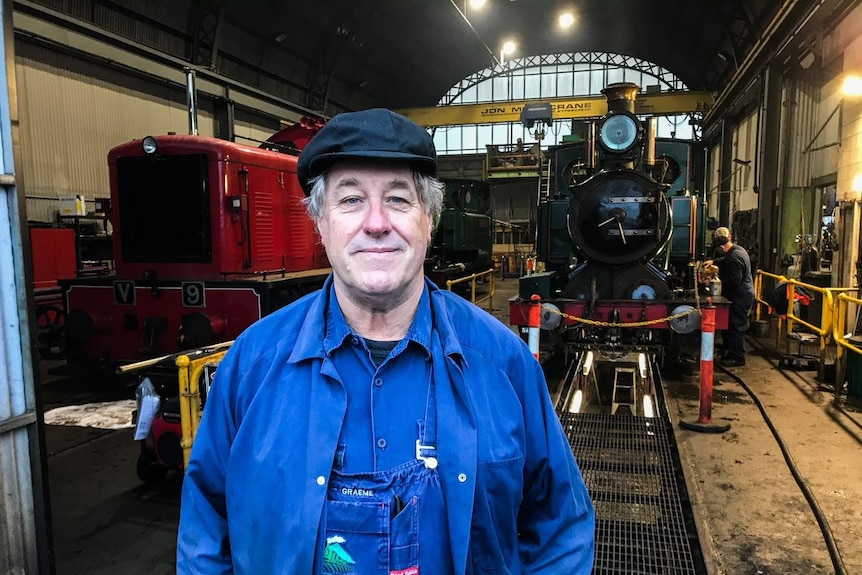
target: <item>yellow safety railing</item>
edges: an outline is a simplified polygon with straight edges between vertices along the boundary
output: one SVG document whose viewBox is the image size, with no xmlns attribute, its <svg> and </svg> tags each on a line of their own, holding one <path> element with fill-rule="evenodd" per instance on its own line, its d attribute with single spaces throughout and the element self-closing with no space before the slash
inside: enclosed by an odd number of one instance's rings
<svg viewBox="0 0 862 575">
<path fill-rule="evenodd" d="M 768 293 L 772 292 L 779 283 L 786 282 L 787 278 L 783 276 L 769 273 L 762 270 L 758 270 L 754 275 L 754 298 L 755 302 L 754 311 L 754 319 L 759 322 L 764 305 L 767 310 L 773 306 L 764 298 L 763 288 L 764 278 L 775 280 L 772 286 Z M 781 329 L 784 324 L 784 319 L 779 314 L 778 319 L 778 327 L 775 338 L 775 349 L 779 348 L 781 344 Z"/>
<path fill-rule="evenodd" d="M 786 332 L 785 345 L 785 353 L 789 353 L 790 341 L 790 335 L 794 333 L 794 323 L 799 323 L 818 336 L 819 349 L 818 377 L 822 382 L 825 370 L 827 346 L 832 338 L 834 311 L 834 301 L 833 292 L 839 292 L 842 288 L 827 288 L 811 285 L 791 278 L 787 283 L 787 290 L 788 306 Z M 796 300 L 796 290 L 797 286 L 818 294 L 822 297 L 821 315 L 819 325 L 814 324 L 797 315 L 793 304 Z"/>
<path fill-rule="evenodd" d="M 847 296 L 845 292 L 855 292 L 859 288 L 845 287 L 834 288 L 817 286 L 779 275 L 773 274 L 757 269 L 754 280 L 756 301 L 755 319 L 760 321 L 763 306 L 771 307 L 764 294 L 765 279 L 775 280 L 771 292 L 781 282 L 786 283 L 788 307 L 785 320 L 779 315 L 775 346 L 776 350 L 783 349 L 785 353 L 789 353 L 790 337 L 794 332 L 794 324 L 802 325 L 818 337 L 819 345 L 819 378 L 823 378 L 826 361 L 827 349 L 833 345 L 837 347 L 838 357 L 842 355 L 842 347 L 854 347 L 845 341 L 840 343 L 836 334 L 839 325 L 843 326 L 846 321 L 846 303 L 843 307 L 836 305 L 836 300 L 859 302 L 854 298 Z M 819 325 L 814 318 L 803 318 L 796 314 L 794 304 L 798 288 L 803 288 L 809 292 L 818 294 L 822 301 Z"/>
<path fill-rule="evenodd" d="M 493 297 L 495 293 L 496 279 L 496 270 L 492 267 L 491 269 L 454 280 L 446 280 L 447 290 L 452 291 L 452 286 L 470 281 L 471 287 L 471 296 L 470 301 L 477 305 L 488 300 L 488 309 L 492 309 L 493 305 Z M 478 299 L 476 296 L 476 288 L 477 282 L 483 278 L 488 278 L 489 282 L 489 286 L 488 293 L 484 296 Z"/>
<path fill-rule="evenodd" d="M 178 369 L 179 393 L 182 435 L 181 444 L 183 451 L 184 469 L 187 468 L 192 445 L 201 419 L 203 407 L 201 388 L 201 382 L 206 365 L 218 364 L 227 352 L 233 341 L 220 344 L 218 352 L 211 348 L 207 350 L 212 352 L 193 355 L 189 354 L 178 355 L 175 362 Z"/>
<path fill-rule="evenodd" d="M 845 350 L 849 350 L 854 353 L 862 355 L 862 348 L 848 341 L 848 336 L 846 322 L 848 315 L 848 307 L 851 303 L 857 306 L 862 306 L 862 299 L 850 295 L 846 293 L 841 293 L 836 297 L 835 314 L 835 320 L 833 323 L 833 336 L 834 340 L 837 345 L 836 358 L 836 372 L 837 382 L 841 383 L 846 365 Z"/>
</svg>

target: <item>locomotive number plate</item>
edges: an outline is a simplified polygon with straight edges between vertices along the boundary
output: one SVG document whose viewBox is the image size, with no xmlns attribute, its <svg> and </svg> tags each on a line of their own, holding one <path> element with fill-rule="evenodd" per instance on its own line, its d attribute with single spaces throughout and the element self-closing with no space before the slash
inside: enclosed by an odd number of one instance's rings
<svg viewBox="0 0 862 575">
<path fill-rule="evenodd" d="M 136 301 L 135 286 L 133 281 L 123 280 L 113 281 L 114 301 L 116 305 L 135 305 Z"/>
<path fill-rule="evenodd" d="M 182 282 L 182 303 L 184 307 L 205 307 L 205 286 L 204 282 Z"/>
</svg>

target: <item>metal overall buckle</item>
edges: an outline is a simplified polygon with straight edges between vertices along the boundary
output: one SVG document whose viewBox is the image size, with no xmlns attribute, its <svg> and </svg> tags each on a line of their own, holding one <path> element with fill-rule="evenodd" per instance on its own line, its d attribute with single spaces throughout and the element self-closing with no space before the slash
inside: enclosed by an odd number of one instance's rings
<svg viewBox="0 0 862 575">
<path fill-rule="evenodd" d="M 438 459 L 433 456 L 427 456 L 422 455 L 422 450 L 432 450 L 436 451 L 436 446 L 431 446 L 421 445 L 421 440 L 417 438 L 416 443 L 416 458 L 424 462 L 426 468 L 433 470 L 437 468 L 438 464 Z"/>
</svg>

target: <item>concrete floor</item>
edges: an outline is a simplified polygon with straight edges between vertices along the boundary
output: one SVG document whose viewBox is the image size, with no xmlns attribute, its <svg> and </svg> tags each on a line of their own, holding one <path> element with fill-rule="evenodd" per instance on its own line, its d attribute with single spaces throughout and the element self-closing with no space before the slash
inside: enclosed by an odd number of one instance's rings
<svg viewBox="0 0 862 575">
<path fill-rule="evenodd" d="M 741 376 L 760 401 L 827 521 L 847 573 L 862 572 L 862 403 L 818 384 L 813 371 L 781 371 L 771 342 L 749 339 L 749 364 L 727 372 L 716 370 L 713 421 L 731 423 L 730 431 L 720 434 L 702 434 L 675 428 L 682 464 L 698 525 L 699 537 L 712 575 L 836 574 L 817 521 L 755 402 L 728 373 Z M 138 451 L 130 429 L 100 429 L 78 425 L 46 425 L 56 571 L 58 575 L 98 574 L 159 575 L 173 572 L 181 477 L 171 474 L 162 485 L 144 486 L 134 474 Z M 132 389 L 59 379 L 46 373 L 51 364 L 45 364 L 43 378 L 45 411 L 65 405 L 131 399 Z M 676 422 L 698 418 L 698 375 L 664 374 L 671 418 Z M 508 321 L 507 298 L 517 292 L 517 279 L 498 280 L 498 292 L 494 300 L 494 315 Z M 121 405 L 115 418 L 122 421 L 125 405 Z"/>
</svg>

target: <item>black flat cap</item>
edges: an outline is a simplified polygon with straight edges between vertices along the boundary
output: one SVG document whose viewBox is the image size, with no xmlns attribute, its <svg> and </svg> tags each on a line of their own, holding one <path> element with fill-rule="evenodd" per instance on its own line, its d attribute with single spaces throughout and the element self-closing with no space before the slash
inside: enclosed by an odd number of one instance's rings
<svg viewBox="0 0 862 575">
<path fill-rule="evenodd" d="M 435 176 L 437 165 L 436 150 L 431 136 L 421 127 L 405 117 L 388 110 L 379 108 L 338 114 L 323 127 L 310 141 L 302 151 L 298 161 L 297 176 L 305 194 L 309 195 L 311 188 L 308 181 L 324 172 L 337 160 L 352 158 L 366 158 L 405 161 L 421 173 Z"/>
</svg>

